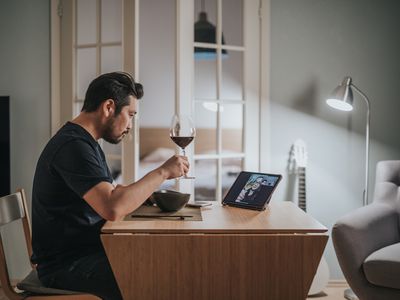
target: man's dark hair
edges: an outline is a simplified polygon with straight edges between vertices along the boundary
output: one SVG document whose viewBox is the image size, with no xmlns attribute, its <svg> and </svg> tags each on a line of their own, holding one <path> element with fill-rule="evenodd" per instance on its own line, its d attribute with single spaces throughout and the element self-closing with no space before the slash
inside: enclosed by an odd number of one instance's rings
<svg viewBox="0 0 400 300">
<path fill-rule="evenodd" d="M 112 99 L 115 104 L 115 116 L 119 114 L 123 107 L 130 104 L 128 96 L 134 96 L 137 100 L 143 97 L 143 87 L 140 83 L 136 83 L 130 74 L 123 72 L 113 72 L 111 73 L 106 73 L 101 75 L 92 81 L 89 86 L 86 93 L 82 111 L 89 112 L 96 111 L 101 104 L 108 99 Z"/>
</svg>

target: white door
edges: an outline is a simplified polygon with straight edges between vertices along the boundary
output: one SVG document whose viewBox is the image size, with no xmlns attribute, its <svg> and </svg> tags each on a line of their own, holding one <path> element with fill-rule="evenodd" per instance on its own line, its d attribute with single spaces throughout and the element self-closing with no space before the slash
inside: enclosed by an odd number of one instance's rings
<svg viewBox="0 0 400 300">
<path fill-rule="evenodd" d="M 139 118 L 136 122 L 136 131 L 130 138 L 126 138 L 122 147 L 103 144 L 109 164 L 115 174 L 120 173 L 121 182 L 127 183 L 139 178 L 139 172 L 158 165 L 170 154 L 178 151 L 169 138 L 170 121 L 174 113 L 190 114 L 196 123 L 197 135 L 187 152 L 192 164 L 191 172 L 197 179 L 167 182 L 165 186 L 191 192 L 197 201 L 203 199 L 220 201 L 240 170 L 257 171 L 259 166 L 260 36 L 259 0 L 130 0 L 75 0 L 62 2 L 60 64 L 61 84 L 60 93 L 61 123 L 79 113 L 88 83 L 99 74 L 116 70 L 127 70 L 140 82 L 144 84 L 144 97 L 139 103 Z M 216 27 L 216 37 L 214 43 L 194 42 L 194 26 L 200 11 L 206 11 L 209 22 Z M 216 53 L 211 60 L 196 59 L 195 48 L 211 49 Z"/>
</svg>

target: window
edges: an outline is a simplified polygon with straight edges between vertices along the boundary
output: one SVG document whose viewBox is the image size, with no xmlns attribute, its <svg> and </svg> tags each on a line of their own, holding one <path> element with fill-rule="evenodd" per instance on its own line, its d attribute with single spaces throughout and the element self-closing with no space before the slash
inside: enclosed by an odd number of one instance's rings
<svg viewBox="0 0 400 300">
<path fill-rule="evenodd" d="M 250 112 L 253 108 L 248 106 L 251 101 L 259 101 L 249 96 L 245 70 L 249 70 L 250 63 L 248 53 L 251 48 L 246 38 L 244 12 L 251 7 L 249 3 L 255 3 L 255 1 L 235 0 L 195 0 L 194 13 L 198 26 L 195 33 L 194 48 L 194 113 L 197 132 L 194 155 L 196 179 L 194 183 L 195 200 L 215 200 L 220 201 L 231 185 L 240 171 L 244 168 L 247 160 L 246 151 L 249 146 L 257 149 L 257 135 L 255 140 L 248 140 L 245 144 L 245 137 L 246 127 L 253 122 L 258 129 L 258 114 L 247 119 L 245 114 Z M 211 32 L 214 25 L 215 33 Z M 210 32 L 205 31 L 206 26 Z"/>
<path fill-rule="evenodd" d="M 59 51 L 61 52 L 60 59 L 60 115 L 59 125 L 78 115 L 81 110 L 88 85 L 93 79 L 101 74 L 114 71 L 127 71 L 135 76 L 135 48 L 133 36 L 137 27 L 134 21 L 137 1 L 131 0 L 74 0 L 58 2 L 58 14 L 62 16 L 60 24 L 61 32 Z M 136 165 L 135 160 L 135 142 L 136 132 L 132 132 L 120 145 L 111 145 L 104 141 L 99 141 L 104 151 L 112 174 L 117 183 L 130 182 L 134 179 Z"/>
<path fill-rule="evenodd" d="M 74 108 L 73 117 L 77 116 L 81 110 L 88 85 L 95 77 L 108 72 L 123 70 L 122 39 L 122 0 L 78 0 L 75 5 L 76 13 L 75 11 L 76 32 L 74 46 L 75 58 L 75 82 L 76 90 L 74 94 Z M 107 161 L 113 177 L 116 182 L 122 183 L 121 144 L 112 145 L 102 140 L 100 142 L 105 153 Z"/>
</svg>

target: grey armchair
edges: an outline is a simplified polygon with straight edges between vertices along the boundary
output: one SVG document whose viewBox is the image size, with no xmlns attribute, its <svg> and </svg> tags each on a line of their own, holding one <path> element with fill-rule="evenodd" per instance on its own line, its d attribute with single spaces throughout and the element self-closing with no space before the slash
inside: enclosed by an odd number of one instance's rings
<svg viewBox="0 0 400 300">
<path fill-rule="evenodd" d="M 369 205 L 360 208 L 340 219 L 334 226 L 332 230 L 332 237 L 335 250 L 341 268 L 348 283 L 357 296 L 362 300 L 383 300 L 400 299 L 400 227 L 399 223 L 400 217 L 400 161 L 382 161 L 377 164 L 375 192 L 373 202 Z"/>
</svg>

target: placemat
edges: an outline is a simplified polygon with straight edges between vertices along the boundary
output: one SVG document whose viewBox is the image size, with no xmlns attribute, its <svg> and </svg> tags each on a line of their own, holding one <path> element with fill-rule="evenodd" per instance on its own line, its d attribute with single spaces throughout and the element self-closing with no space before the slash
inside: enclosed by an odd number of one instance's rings
<svg viewBox="0 0 400 300">
<path fill-rule="evenodd" d="M 172 220 L 177 221 L 175 220 L 188 221 L 202 221 L 201 211 L 200 207 L 185 207 L 178 211 L 174 212 L 165 212 L 161 211 L 159 207 L 155 206 L 147 206 L 143 205 L 126 217 L 125 220 L 168 220 Z"/>
</svg>

